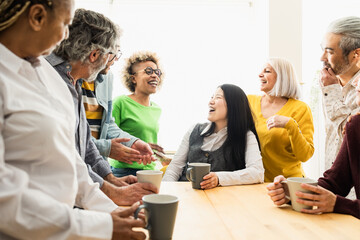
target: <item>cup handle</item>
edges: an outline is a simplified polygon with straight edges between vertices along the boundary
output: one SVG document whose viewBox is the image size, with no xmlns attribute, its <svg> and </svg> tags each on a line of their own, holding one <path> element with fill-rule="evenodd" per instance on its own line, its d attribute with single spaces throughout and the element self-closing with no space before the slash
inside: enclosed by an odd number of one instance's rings
<svg viewBox="0 0 360 240">
<path fill-rule="evenodd" d="M 136 210 L 134 213 L 134 218 L 137 219 L 138 217 L 139 212 L 143 209 L 147 209 L 146 210 L 148 209 L 144 206 L 146 205 L 140 205 Z M 147 230 L 149 226 L 148 225 L 148 221 L 146 221 L 146 225 L 145 227 Z"/>
<path fill-rule="evenodd" d="M 188 180 L 188 181 L 192 182 L 195 180 L 191 179 L 191 172 L 192 168 L 191 167 L 187 169 L 186 173 L 186 177 Z"/>
<path fill-rule="evenodd" d="M 285 198 L 289 200 L 291 200 L 290 197 L 289 189 L 287 181 L 288 180 L 284 180 L 279 183 L 283 184 L 284 189 L 285 193 Z"/>
<path fill-rule="evenodd" d="M 136 210 L 134 213 L 134 218 L 137 219 L 138 217 L 139 212 L 143 209 L 146 209 L 145 205 L 140 205 Z"/>
</svg>

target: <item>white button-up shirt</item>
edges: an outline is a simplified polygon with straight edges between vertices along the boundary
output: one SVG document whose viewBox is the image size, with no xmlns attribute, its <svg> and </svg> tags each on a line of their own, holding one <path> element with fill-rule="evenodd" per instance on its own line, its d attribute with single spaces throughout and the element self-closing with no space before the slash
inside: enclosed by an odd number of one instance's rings
<svg viewBox="0 0 360 240">
<path fill-rule="evenodd" d="M 264 170 L 261 155 L 256 137 L 251 131 L 248 131 L 245 155 L 245 169 L 233 171 L 222 171 L 216 172 L 219 180 L 219 184 L 223 186 L 259 183 L 264 181 Z M 187 162 L 187 157 L 189 150 L 189 141 L 191 133 L 196 125 L 193 125 L 185 135 L 174 157 L 167 168 L 162 181 L 178 181 Z M 227 126 L 216 133 L 211 134 L 210 136 L 204 137 L 202 147 L 201 145 L 201 150 L 210 152 L 215 151 L 222 146 L 227 138 Z M 200 133 L 203 134 L 210 128 L 211 124 L 210 124 Z"/>
<path fill-rule="evenodd" d="M 325 170 L 329 169 L 332 165 L 339 151 L 343 141 L 343 136 L 342 132 L 349 116 L 354 114 L 360 111 L 359 107 L 356 103 L 356 93 L 355 88 L 352 84 L 352 82 L 356 77 L 360 75 L 360 71 L 358 71 L 347 84 L 343 87 L 339 84 L 334 84 L 322 87 L 323 99 L 323 109 L 325 117 L 326 136 L 325 149 Z"/>
<path fill-rule="evenodd" d="M 16 56 L 0 43 L 0 217 L 0 239 L 87 239 L 111 239 L 112 233 L 112 219 L 109 213 L 118 207 L 100 191 L 98 185 L 93 183 L 90 179 L 85 165 L 75 149 L 74 130 L 75 123 L 74 108 L 71 96 L 64 82 L 46 60 L 41 57 L 33 64 Z M 74 205 L 95 211 L 73 209 Z"/>
</svg>

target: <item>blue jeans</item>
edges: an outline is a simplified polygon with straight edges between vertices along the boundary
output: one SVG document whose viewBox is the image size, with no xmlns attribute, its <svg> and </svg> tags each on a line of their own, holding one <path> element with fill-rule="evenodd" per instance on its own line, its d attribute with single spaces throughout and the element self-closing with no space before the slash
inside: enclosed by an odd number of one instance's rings
<svg viewBox="0 0 360 240">
<path fill-rule="evenodd" d="M 111 169 L 114 175 L 114 176 L 118 177 L 122 177 L 130 175 L 132 175 L 136 176 L 136 172 L 140 170 L 140 169 L 124 168 L 115 168 L 111 166 Z"/>
</svg>

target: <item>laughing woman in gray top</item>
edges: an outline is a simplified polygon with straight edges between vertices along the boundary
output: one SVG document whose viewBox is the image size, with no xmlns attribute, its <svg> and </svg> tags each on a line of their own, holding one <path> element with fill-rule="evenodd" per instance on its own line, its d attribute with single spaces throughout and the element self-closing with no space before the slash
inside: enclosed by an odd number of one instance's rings
<svg viewBox="0 0 360 240">
<path fill-rule="evenodd" d="M 209 112 L 208 119 L 211 123 L 197 124 L 186 133 L 179 148 L 172 161 L 167 169 L 163 179 L 165 181 L 180 181 L 185 180 L 185 172 L 188 163 L 197 162 L 211 163 L 211 172 L 203 178 L 201 185 L 202 189 L 208 189 L 220 186 L 247 184 L 258 183 L 263 182 L 264 176 L 264 170 L 260 153 L 258 139 L 250 108 L 245 94 L 239 87 L 229 84 L 224 84 L 217 88 L 209 103 Z"/>
</svg>

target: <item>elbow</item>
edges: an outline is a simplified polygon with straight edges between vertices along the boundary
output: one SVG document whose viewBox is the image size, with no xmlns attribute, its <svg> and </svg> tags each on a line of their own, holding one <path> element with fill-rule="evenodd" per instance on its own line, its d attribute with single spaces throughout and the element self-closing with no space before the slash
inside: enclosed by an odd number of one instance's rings
<svg viewBox="0 0 360 240">
<path fill-rule="evenodd" d="M 302 159 L 302 162 L 305 162 L 309 160 L 313 155 L 315 150 L 313 145 L 312 143 L 306 152 L 306 156 Z"/>
</svg>

